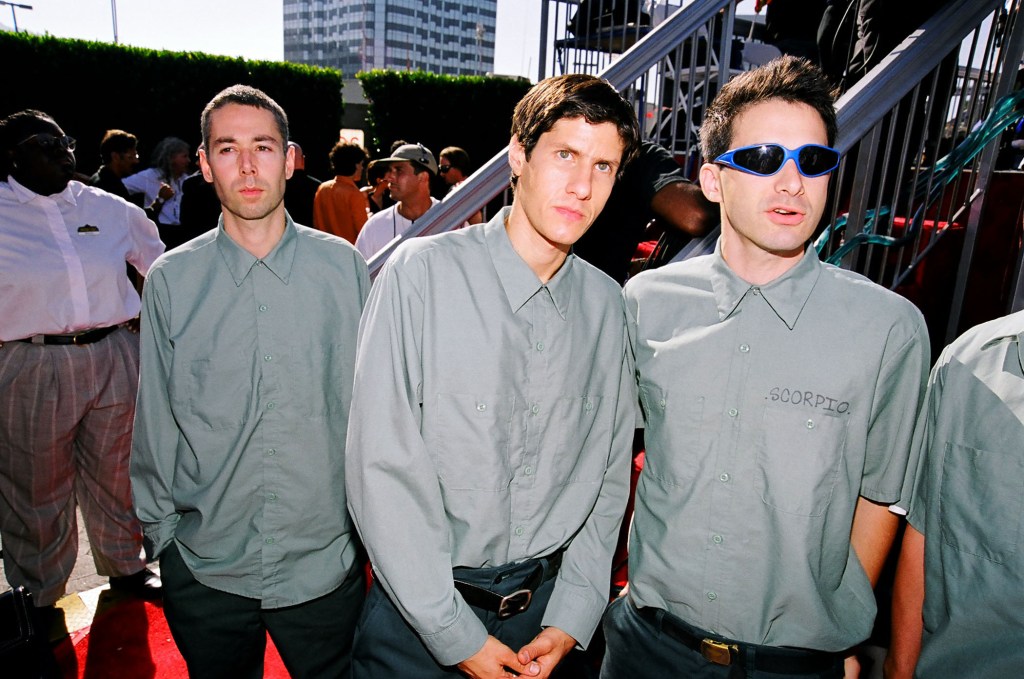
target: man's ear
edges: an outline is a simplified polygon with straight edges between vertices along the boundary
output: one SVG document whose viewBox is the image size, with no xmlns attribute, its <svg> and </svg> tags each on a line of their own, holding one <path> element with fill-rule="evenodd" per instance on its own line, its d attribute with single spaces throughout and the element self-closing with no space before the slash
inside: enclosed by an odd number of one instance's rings
<svg viewBox="0 0 1024 679">
<path fill-rule="evenodd" d="M 285 175 L 286 179 L 290 179 L 293 175 L 295 167 L 295 156 L 296 150 L 294 146 L 288 145 L 287 144 L 286 149 Z"/>
<path fill-rule="evenodd" d="M 211 183 L 213 182 L 213 176 L 207 157 L 205 149 L 200 148 L 198 152 L 199 164 L 204 178 L 206 182 Z"/>
<path fill-rule="evenodd" d="M 508 154 L 509 164 L 513 175 L 518 176 L 522 173 L 522 169 L 526 162 L 526 155 L 524 146 L 519 141 L 517 136 L 513 135 L 510 141 Z"/>
<path fill-rule="evenodd" d="M 701 189 L 705 197 L 710 201 L 717 203 L 722 203 L 722 197 L 720 179 L 721 167 L 712 163 L 706 163 L 701 166 L 699 174 L 699 180 Z"/>
</svg>

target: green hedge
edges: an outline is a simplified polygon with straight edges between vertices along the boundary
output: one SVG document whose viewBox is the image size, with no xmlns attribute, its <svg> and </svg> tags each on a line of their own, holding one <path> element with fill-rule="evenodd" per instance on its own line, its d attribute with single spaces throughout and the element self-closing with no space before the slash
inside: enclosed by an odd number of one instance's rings
<svg viewBox="0 0 1024 679">
<path fill-rule="evenodd" d="M 510 134 L 511 116 L 515 105 L 532 85 L 520 79 L 473 76 L 447 76 L 418 71 L 408 72 L 374 70 L 356 74 L 370 103 L 367 125 L 367 150 L 376 157 L 389 150 L 391 142 L 397 139 L 422 143 L 437 154 L 446 146 L 459 146 L 466 150 L 475 166 L 479 166 L 507 145 Z"/>
<path fill-rule="evenodd" d="M 246 60 L 191 52 L 162 51 L 85 41 L 0 32 L 0 64 L 4 65 L 0 117 L 25 108 L 36 108 L 51 114 L 62 128 L 80 142 L 77 155 L 80 171 L 91 174 L 99 164 L 98 145 L 106 128 L 122 128 L 140 137 L 143 163 L 158 140 L 170 134 L 184 139 L 195 148 L 200 140 L 199 116 L 204 105 L 220 90 L 235 83 L 249 84 L 262 89 L 279 102 L 289 115 L 292 138 L 304 146 L 311 175 L 328 177 L 327 152 L 337 140 L 342 116 L 342 77 L 339 71 L 290 63 Z"/>
</svg>

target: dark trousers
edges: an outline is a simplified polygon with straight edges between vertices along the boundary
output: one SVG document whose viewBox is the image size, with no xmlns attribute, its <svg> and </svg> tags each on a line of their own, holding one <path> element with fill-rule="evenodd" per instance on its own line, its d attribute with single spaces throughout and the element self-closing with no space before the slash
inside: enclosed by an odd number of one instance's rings
<svg viewBox="0 0 1024 679">
<path fill-rule="evenodd" d="M 375 580 L 368 595 L 356 629 L 352 663 L 352 679 L 393 679 L 406 677 L 420 679 L 445 679 L 465 676 L 454 668 L 439 665 L 424 645 L 415 630 L 408 624 Z M 483 622 L 489 633 L 516 652 L 541 631 L 540 623 L 555 582 L 553 577 L 536 589 L 529 610 L 504 620 L 498 620 L 496 614 L 477 607 L 470 608 Z M 506 594 L 516 590 L 529 578 L 529 573 L 503 580 L 501 589 L 492 585 L 505 566 L 491 569 L 457 570 L 456 575 L 459 579 Z"/>
<path fill-rule="evenodd" d="M 694 678 L 701 679 L 843 679 L 843 660 L 838 657 L 833 667 L 823 672 L 811 674 L 782 674 L 744 668 L 738 665 L 730 666 L 717 665 L 707 660 L 698 652 L 686 646 L 643 618 L 626 595 L 611 603 L 602 622 L 606 641 L 606 648 L 600 679 L 662 679 L 669 677 L 680 679 Z"/>
<path fill-rule="evenodd" d="M 292 679 L 348 678 L 350 672 L 352 639 L 365 588 L 363 570 L 358 568 L 335 592 L 302 604 L 276 609 L 261 609 L 261 601 L 212 589 L 198 582 L 181 559 L 176 546 L 172 545 L 163 554 L 160 561 L 164 595 L 164 612 L 174 639 L 187 664 L 190 679 L 262 679 L 266 639 L 269 633 Z"/>
</svg>

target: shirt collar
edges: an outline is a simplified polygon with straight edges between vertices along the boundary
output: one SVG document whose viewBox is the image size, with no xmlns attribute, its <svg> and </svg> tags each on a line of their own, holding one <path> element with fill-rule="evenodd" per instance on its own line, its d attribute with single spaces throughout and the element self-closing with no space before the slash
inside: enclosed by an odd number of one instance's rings
<svg viewBox="0 0 1024 679">
<path fill-rule="evenodd" d="M 711 281 L 720 317 L 723 321 L 732 314 L 746 295 L 757 291 L 789 329 L 793 329 L 820 275 L 821 265 L 816 252 L 809 245 L 797 264 L 778 278 L 762 286 L 754 286 L 737 276 L 729 267 L 721 254 L 721 238 L 716 245 L 711 268 Z"/>
<path fill-rule="evenodd" d="M 70 181 L 63 191 L 49 196 L 43 196 L 20 184 L 14 177 L 9 175 L 7 180 L 15 196 L 19 203 L 27 203 L 37 198 L 51 199 L 60 202 L 73 206 L 78 205 L 72 190 L 71 182 Z"/>
<path fill-rule="evenodd" d="M 559 270 L 546 284 L 542 284 L 532 270 L 513 248 L 505 228 L 505 222 L 512 208 L 505 207 L 495 217 L 482 227 L 484 231 L 484 238 L 491 259 L 513 313 L 518 312 L 538 291 L 548 295 L 560 316 L 565 319 L 567 314 L 573 286 L 572 272 L 575 255 L 570 254 Z"/>
<path fill-rule="evenodd" d="M 1015 344 L 1017 362 L 1023 376 L 1024 374 L 1024 343 L 1021 342 L 1024 337 L 1024 330 L 1015 334 L 1011 332 L 1007 334 L 993 338 L 987 342 L 982 346 L 982 350 L 986 350 L 993 347 L 1002 345 L 1006 343 L 1011 343 Z"/>
<path fill-rule="evenodd" d="M 291 217 L 286 215 L 286 223 L 285 230 L 280 240 L 268 255 L 260 260 L 236 243 L 226 232 L 223 225 L 223 215 L 219 220 L 216 242 L 221 255 L 231 274 L 236 286 L 240 286 L 254 266 L 260 262 L 285 284 L 288 284 L 298 241 L 296 230 Z"/>
</svg>

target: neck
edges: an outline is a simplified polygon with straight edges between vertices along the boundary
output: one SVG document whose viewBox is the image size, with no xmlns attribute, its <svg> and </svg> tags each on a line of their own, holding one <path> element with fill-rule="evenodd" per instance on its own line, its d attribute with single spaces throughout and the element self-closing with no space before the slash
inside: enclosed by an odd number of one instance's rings
<svg viewBox="0 0 1024 679">
<path fill-rule="evenodd" d="M 413 199 L 400 201 L 397 205 L 396 208 L 403 217 L 412 221 L 417 219 L 425 213 L 431 206 L 431 200 L 429 194 L 426 196 L 417 196 Z"/>
<path fill-rule="evenodd" d="M 804 249 L 785 253 L 767 252 L 752 244 L 743 242 L 733 233 L 729 233 L 723 228 L 721 239 L 722 256 L 729 268 L 739 277 L 752 285 L 764 285 L 777 279 L 798 264 L 804 255 Z"/>
<path fill-rule="evenodd" d="M 519 256 L 531 269 L 542 283 L 547 283 L 558 271 L 566 260 L 569 247 L 564 248 L 544 238 L 528 221 L 526 215 L 519 211 L 514 202 L 512 211 L 505 223 L 505 228 L 511 242 L 513 249 Z"/>
<path fill-rule="evenodd" d="M 270 253 L 280 240 L 284 233 L 286 222 L 284 209 L 282 204 L 270 214 L 260 219 L 244 219 L 222 208 L 225 231 L 234 242 L 258 259 L 262 259 Z"/>
</svg>

